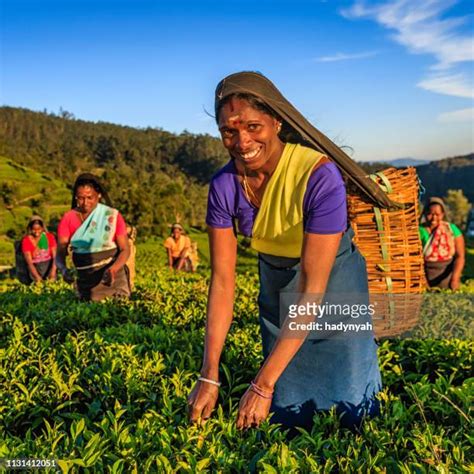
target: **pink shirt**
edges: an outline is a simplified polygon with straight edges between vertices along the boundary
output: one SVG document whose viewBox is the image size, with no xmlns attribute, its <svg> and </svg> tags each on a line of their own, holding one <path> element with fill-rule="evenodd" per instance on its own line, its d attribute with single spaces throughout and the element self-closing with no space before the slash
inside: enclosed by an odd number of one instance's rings
<svg viewBox="0 0 474 474">
<path fill-rule="evenodd" d="M 57 231 L 58 239 L 65 238 L 70 240 L 76 231 L 82 224 L 81 220 L 78 213 L 74 209 L 66 212 L 59 223 Z M 126 224 L 122 216 L 119 212 L 117 216 L 116 232 L 115 230 L 114 241 L 115 241 L 117 236 L 127 236 Z"/>
<path fill-rule="evenodd" d="M 46 234 L 48 241 L 48 249 L 39 249 L 30 237 L 29 235 L 23 237 L 21 244 L 21 248 L 23 253 L 31 253 L 33 263 L 38 263 L 50 260 L 52 257 L 52 249 L 56 247 L 56 241 L 54 235 L 48 232 Z"/>
</svg>

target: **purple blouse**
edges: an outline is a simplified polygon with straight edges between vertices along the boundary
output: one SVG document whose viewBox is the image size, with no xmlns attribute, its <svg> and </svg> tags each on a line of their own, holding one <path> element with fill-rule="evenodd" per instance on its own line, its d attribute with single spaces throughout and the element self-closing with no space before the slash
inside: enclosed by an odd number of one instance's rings
<svg viewBox="0 0 474 474">
<path fill-rule="evenodd" d="M 332 234 L 344 232 L 347 226 L 346 188 L 341 175 L 335 164 L 331 162 L 322 164 L 310 175 L 304 197 L 303 206 L 304 220 L 303 224 L 305 232 L 319 234 Z M 233 227 L 233 222 L 236 218 L 238 225 L 238 230 L 247 237 L 251 237 L 253 225 L 257 214 L 258 208 L 248 201 L 237 177 L 237 172 L 233 159 L 215 174 L 211 181 L 209 190 L 206 223 L 212 228 L 226 228 Z"/>
</svg>

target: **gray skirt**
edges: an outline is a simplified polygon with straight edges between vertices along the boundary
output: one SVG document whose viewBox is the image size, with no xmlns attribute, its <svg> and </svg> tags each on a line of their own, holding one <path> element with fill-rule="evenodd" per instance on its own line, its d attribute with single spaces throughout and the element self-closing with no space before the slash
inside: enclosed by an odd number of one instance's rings
<svg viewBox="0 0 474 474">
<path fill-rule="evenodd" d="M 129 298 L 131 291 L 128 270 L 125 264 L 117 273 L 113 284 L 109 284 L 104 277 L 106 270 L 112 266 L 116 259 L 118 254 L 116 249 L 106 251 L 88 254 L 83 254 L 73 253 L 73 261 L 76 268 L 98 265 L 87 269 L 82 270 L 78 269 L 77 274 L 76 288 L 80 299 L 88 301 L 99 301 L 108 297 L 115 298 Z M 111 258 L 112 260 L 102 265 L 99 263 Z"/>
<path fill-rule="evenodd" d="M 450 260 L 445 262 L 425 262 L 425 271 L 427 280 L 430 287 L 436 287 L 444 289 L 449 289 L 454 267 L 454 258 Z"/>
<path fill-rule="evenodd" d="M 375 396 L 381 389 L 381 379 L 377 357 L 377 346 L 373 333 L 369 332 L 365 336 L 319 339 L 307 338 L 279 379 L 276 385 L 271 409 L 273 413 L 271 421 L 290 428 L 298 426 L 310 429 L 315 413 L 328 410 L 334 406 L 340 415 L 342 425 L 351 428 L 359 425 L 364 416 L 378 414 L 379 404 Z M 280 293 L 295 290 L 300 274 L 300 260 L 260 254 L 259 263 L 260 292 L 258 302 L 264 357 L 268 356 L 277 339 L 280 325 L 279 317 L 280 309 Z M 353 230 L 349 229 L 343 236 L 333 268 L 331 272 L 326 294 L 357 294 L 359 299 L 368 302 L 368 285 L 365 261 L 352 242 Z"/>
</svg>

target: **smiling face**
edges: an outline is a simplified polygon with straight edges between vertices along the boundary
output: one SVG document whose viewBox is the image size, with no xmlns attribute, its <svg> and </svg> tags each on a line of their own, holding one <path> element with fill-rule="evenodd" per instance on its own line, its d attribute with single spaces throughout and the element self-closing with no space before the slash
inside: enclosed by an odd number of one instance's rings
<svg viewBox="0 0 474 474">
<path fill-rule="evenodd" d="M 431 205 L 430 205 L 426 215 L 426 219 L 431 228 L 434 228 L 438 226 L 444 218 L 444 214 L 442 206 L 438 204 L 433 204 Z"/>
<path fill-rule="evenodd" d="M 76 201 L 79 211 L 85 214 L 88 214 L 93 211 L 99 202 L 101 195 L 91 186 L 88 185 L 78 186 L 76 193 Z"/>
<path fill-rule="evenodd" d="M 258 170 L 264 168 L 266 164 L 276 163 L 280 157 L 284 146 L 278 135 L 280 124 L 277 119 L 252 107 L 245 99 L 232 98 L 220 108 L 218 123 L 223 143 L 233 158 L 250 170 Z"/>
<path fill-rule="evenodd" d="M 31 226 L 30 231 L 30 235 L 31 235 L 35 238 L 39 238 L 44 230 L 42 225 L 36 222 Z"/>
</svg>

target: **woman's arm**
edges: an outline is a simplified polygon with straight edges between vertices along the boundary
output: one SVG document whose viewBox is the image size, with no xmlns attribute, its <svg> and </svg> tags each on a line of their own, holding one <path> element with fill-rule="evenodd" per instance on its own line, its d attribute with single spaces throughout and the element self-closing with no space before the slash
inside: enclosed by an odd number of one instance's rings
<svg viewBox="0 0 474 474">
<path fill-rule="evenodd" d="M 211 277 L 208 298 L 204 354 L 201 372 L 202 377 L 217 381 L 219 377 L 219 363 L 225 340 L 233 318 L 233 311 L 235 284 L 235 270 L 237 255 L 237 241 L 232 228 L 221 229 L 209 228 L 210 255 L 211 261 Z M 188 399 L 191 421 L 196 421 L 200 418 L 208 418 L 217 401 L 218 389 L 215 385 L 204 382 L 197 382 Z"/>
<path fill-rule="evenodd" d="M 31 276 L 35 282 L 39 282 L 42 281 L 42 278 L 38 272 L 33 262 L 32 256 L 31 252 L 23 252 L 23 254 L 25 261 L 26 262 Z"/>
<path fill-rule="evenodd" d="M 232 322 L 233 314 L 235 283 L 235 271 L 237 255 L 237 241 L 232 228 L 224 229 L 217 229 L 209 228 L 211 268 L 211 278 L 208 299 L 205 342 L 203 364 L 201 375 L 217 381 L 219 362 L 226 336 Z"/>
<path fill-rule="evenodd" d="M 114 263 L 106 270 L 105 274 L 110 284 L 114 284 L 116 274 L 126 263 L 129 257 L 130 253 L 130 249 L 127 234 L 124 235 L 116 236 L 116 243 L 119 250 L 118 256 Z"/>
<path fill-rule="evenodd" d="M 298 292 L 304 295 L 321 295 L 325 293 L 330 274 L 333 266 L 342 235 L 341 233 L 328 235 L 305 233 L 301 261 L 301 275 L 298 284 Z M 299 338 L 288 338 L 280 335 L 271 352 L 263 364 L 255 379 L 256 385 L 265 391 L 271 393 L 278 379 L 304 342 L 304 335 Z M 270 401 L 258 395 L 253 390 L 248 390 L 240 402 L 237 424 L 238 429 L 257 425 L 268 416 Z"/>
<path fill-rule="evenodd" d="M 190 249 L 191 245 L 190 239 L 187 237 L 185 237 L 185 244 L 183 249 L 180 254 L 180 258 L 186 258 Z"/>
<path fill-rule="evenodd" d="M 464 237 L 461 235 L 454 239 L 455 244 L 455 248 L 454 265 L 452 277 L 450 283 L 450 287 L 453 291 L 459 289 L 461 281 L 461 277 L 465 264 L 465 246 Z"/>
<path fill-rule="evenodd" d="M 54 280 L 56 279 L 57 271 L 56 262 L 57 248 L 56 246 L 51 248 L 52 262 L 51 271 L 50 269 L 49 279 Z"/>
<path fill-rule="evenodd" d="M 185 266 L 186 262 L 190 248 L 190 242 L 189 238 L 185 238 L 185 246 L 181 252 L 179 258 L 178 265 L 177 263 L 176 270 L 178 271 L 182 270 Z"/>
<path fill-rule="evenodd" d="M 171 248 L 166 248 L 167 252 L 168 260 L 168 265 L 171 270 L 173 267 L 173 261 L 172 252 Z"/>
<path fill-rule="evenodd" d="M 56 265 L 60 272 L 64 275 L 67 270 L 66 263 L 66 259 L 68 252 L 69 239 L 66 237 L 58 237 L 58 245 L 56 253 Z"/>
</svg>

